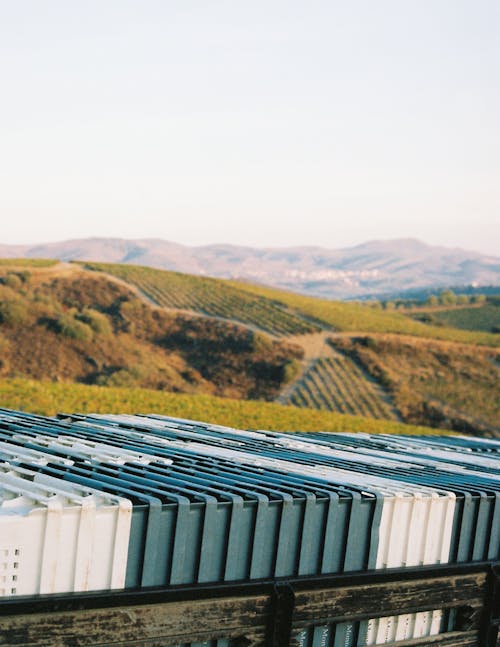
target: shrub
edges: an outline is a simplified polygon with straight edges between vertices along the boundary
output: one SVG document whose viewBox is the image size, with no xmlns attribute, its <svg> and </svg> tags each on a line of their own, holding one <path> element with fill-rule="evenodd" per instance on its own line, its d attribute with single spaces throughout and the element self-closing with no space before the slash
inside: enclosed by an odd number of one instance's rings
<svg viewBox="0 0 500 647">
<path fill-rule="evenodd" d="M 82 341 L 90 341 L 93 336 L 92 329 L 86 324 L 77 320 L 69 314 L 61 313 L 53 323 L 53 328 L 60 334 L 71 339 Z"/>
<path fill-rule="evenodd" d="M 8 300 L 6 301 L 0 302 L 0 323 L 12 326 L 19 325 L 25 322 L 28 315 L 28 311 L 26 306 L 22 301 L 12 300 Z"/>
<path fill-rule="evenodd" d="M 123 327 L 125 331 L 135 335 L 136 329 L 140 323 L 144 315 L 144 306 L 138 299 L 132 298 L 134 299 L 123 301 L 120 305 L 120 309 L 119 313 L 123 323 Z"/>
<path fill-rule="evenodd" d="M 87 325 L 96 333 L 108 337 L 112 335 L 112 327 L 108 318 L 100 312 L 91 308 L 85 308 L 82 312 L 76 315 L 77 319 Z"/>
<path fill-rule="evenodd" d="M 23 283 L 21 279 L 18 275 L 13 273 L 8 273 L 4 280 L 5 285 L 16 291 L 21 289 Z"/>
<path fill-rule="evenodd" d="M 440 296 L 440 300 L 441 304 L 446 305 L 452 305 L 456 304 L 457 300 L 457 297 L 455 293 L 451 290 L 445 290 L 441 292 Z"/>
<path fill-rule="evenodd" d="M 31 277 L 31 272 L 28 271 L 28 270 L 24 270 L 19 272 L 18 271 L 17 276 L 20 278 L 23 283 L 28 283 Z"/>
<path fill-rule="evenodd" d="M 472 302 L 476 304 L 482 304 L 486 302 L 486 296 L 483 294 L 477 294 L 479 295 L 474 295 L 472 298 Z"/>
<path fill-rule="evenodd" d="M 359 342 L 367 348 L 376 351 L 379 349 L 379 345 L 378 340 L 372 337 L 364 337 L 360 339 L 359 338 Z"/>
<path fill-rule="evenodd" d="M 96 384 L 100 386 L 117 387 L 136 387 L 140 381 L 142 376 L 140 371 L 133 367 L 131 368 L 121 368 L 113 371 L 112 373 L 99 376 L 96 381 Z"/>
<path fill-rule="evenodd" d="M 273 342 L 271 338 L 264 334 L 258 332 L 254 332 L 252 340 L 252 347 L 253 351 L 260 354 L 264 354 L 271 353 L 273 349 Z"/>
<path fill-rule="evenodd" d="M 298 360 L 292 359 L 285 364 L 283 371 L 283 383 L 287 384 L 293 381 L 297 376 L 301 368 L 301 364 Z"/>
</svg>

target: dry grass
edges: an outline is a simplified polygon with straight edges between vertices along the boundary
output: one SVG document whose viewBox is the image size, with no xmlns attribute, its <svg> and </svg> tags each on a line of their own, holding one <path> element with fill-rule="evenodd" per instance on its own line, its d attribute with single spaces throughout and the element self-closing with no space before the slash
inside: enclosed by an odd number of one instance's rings
<svg viewBox="0 0 500 647">
<path fill-rule="evenodd" d="M 226 322 L 168 312 L 149 306 L 126 286 L 110 280 L 105 275 L 77 270 L 51 274 L 45 270 L 12 277 L 10 270 L 0 271 L 0 281 L 8 278 L 8 283 L 0 283 L 0 332 L 4 349 L 0 369 L 1 375 L 89 383 L 114 386 L 134 386 L 192 393 L 203 392 L 238 398 L 273 398 L 279 390 L 291 363 L 301 355 L 301 349 L 282 341 L 278 341 L 240 326 Z"/>
<path fill-rule="evenodd" d="M 498 396 L 498 385 L 500 380 L 499 355 L 496 350 L 435 341 L 416 340 L 389 335 L 376 336 L 363 336 L 352 338 L 338 338 L 333 342 L 337 348 L 347 353 L 358 361 L 392 393 L 396 405 L 405 421 L 416 424 L 421 424 L 476 433 L 494 433 L 500 426 L 500 404 Z"/>
</svg>

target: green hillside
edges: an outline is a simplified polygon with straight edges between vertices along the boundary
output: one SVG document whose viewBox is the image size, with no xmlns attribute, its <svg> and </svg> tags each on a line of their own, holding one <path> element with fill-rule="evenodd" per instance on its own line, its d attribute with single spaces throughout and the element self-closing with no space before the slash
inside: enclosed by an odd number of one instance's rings
<svg viewBox="0 0 500 647">
<path fill-rule="evenodd" d="M 242 401 L 276 401 L 307 410 L 309 417 L 333 412 L 363 416 L 389 424 L 398 421 L 481 434 L 496 434 L 500 424 L 497 390 L 500 377 L 498 344 L 500 335 L 423 323 L 397 312 L 378 310 L 366 305 L 328 301 L 261 287 L 126 265 L 42 263 L 7 260 L 0 264 L 0 378 L 9 381 L 11 398 L 18 378 L 61 383 L 69 398 L 73 384 L 153 390 L 163 392 L 217 396 Z M 45 386 L 38 394 L 45 393 L 49 405 L 53 391 Z M 103 402 L 113 394 L 98 391 Z M 77 403 L 57 408 L 79 409 Z"/>
<path fill-rule="evenodd" d="M 42 259 L 20 258 L 7 258 L 5 259 L 0 259 L 0 267 L 25 268 L 43 268 L 54 267 L 59 264 L 59 261 L 52 259 Z"/>
<path fill-rule="evenodd" d="M 145 389 L 102 387 L 76 384 L 16 379 L 2 379 L 0 383 L 0 399 L 3 407 L 29 411 L 45 415 L 53 415 L 58 412 L 141 413 L 153 412 L 178 417 L 200 420 L 245 429 L 266 429 L 278 431 L 320 431 L 335 432 L 348 431 L 374 433 L 418 434 L 437 433 L 430 428 L 413 426 L 395 422 L 345 415 L 262 402 L 235 400 L 205 395 L 192 395 L 165 393 Z"/>
<path fill-rule="evenodd" d="M 86 268 L 110 274 L 132 285 L 155 304 L 166 308 L 186 310 L 200 314 L 239 322 L 262 330 L 276 336 L 283 336 L 309 333 L 319 329 L 317 325 L 312 324 L 288 309 L 287 306 L 257 295 L 253 295 L 218 279 L 207 278 L 137 266 L 129 265 L 94 263 L 85 263 Z"/>
<path fill-rule="evenodd" d="M 359 332 L 392 333 L 471 344 L 477 344 L 495 346 L 500 346 L 500 338 L 494 334 L 482 332 L 472 332 L 453 328 L 430 325 L 415 320 L 398 312 L 393 312 L 374 309 L 369 306 L 355 303 L 325 300 L 270 288 L 235 282 L 228 282 L 229 284 L 253 295 L 267 298 L 288 307 L 293 310 L 324 324 L 335 330 L 345 332 Z"/>
<path fill-rule="evenodd" d="M 132 285 L 153 302 L 162 307 L 186 310 L 201 314 L 240 322 L 277 336 L 300 335 L 323 329 L 346 332 L 368 332 L 393 333 L 480 345 L 500 346 L 500 338 L 488 332 L 462 330 L 441 325 L 431 325 L 417 321 L 401 313 L 378 310 L 365 305 L 315 298 L 275 289 L 232 281 L 195 276 L 137 266 L 99 263 L 85 263 L 86 268 L 112 275 Z"/>
<path fill-rule="evenodd" d="M 488 303 L 479 306 L 463 307 L 454 307 L 447 309 L 442 308 L 436 309 L 420 309 L 416 312 L 412 314 L 412 318 L 422 321 L 427 321 L 435 325 L 443 325 L 469 331 L 481 331 L 500 334 L 500 304 L 496 301 L 493 303 Z"/>
</svg>

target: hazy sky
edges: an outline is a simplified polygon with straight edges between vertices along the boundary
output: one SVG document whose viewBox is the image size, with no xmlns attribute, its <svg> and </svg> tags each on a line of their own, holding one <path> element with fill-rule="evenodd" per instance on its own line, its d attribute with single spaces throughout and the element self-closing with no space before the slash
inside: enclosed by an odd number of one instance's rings
<svg viewBox="0 0 500 647">
<path fill-rule="evenodd" d="M 496 0 L 233 0 L 229 1 L 151 0 L 0 0 L 0 243 L 29 243 L 89 236 L 158 237 L 189 244 L 224 242 L 264 246 L 313 244 L 337 248 L 374 238 L 418 237 L 429 242 L 499 253 L 500 175 L 500 2 Z"/>
</svg>

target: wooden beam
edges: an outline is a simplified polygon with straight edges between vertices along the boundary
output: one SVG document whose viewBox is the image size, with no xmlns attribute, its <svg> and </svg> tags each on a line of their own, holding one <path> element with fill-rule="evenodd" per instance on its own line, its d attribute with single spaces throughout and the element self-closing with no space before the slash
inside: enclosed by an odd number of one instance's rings
<svg viewBox="0 0 500 647">
<path fill-rule="evenodd" d="M 396 647 L 479 647 L 479 623 L 483 621 L 482 632 L 496 615 L 492 594 L 491 573 L 488 567 L 460 569 L 415 572 L 409 576 L 403 572 L 397 574 L 335 577 L 329 581 L 324 578 L 266 581 L 233 585 L 209 585 L 136 591 L 125 591 L 48 596 L 35 599 L 5 600 L 0 603 L 0 647 L 156 647 L 226 638 L 234 642 L 234 647 L 286 647 L 294 643 L 288 639 L 304 627 L 345 621 L 353 623 L 366 619 L 441 609 L 459 609 L 457 627 L 464 630 L 435 636 L 398 642 Z"/>
<path fill-rule="evenodd" d="M 294 627 L 308 626 L 312 623 L 339 622 L 347 620 L 357 620 L 450 608 L 465 607 L 476 609 L 482 608 L 485 602 L 487 577 L 485 573 L 474 573 L 443 578 L 439 578 L 357 585 L 331 589 L 295 591 Z"/>
<path fill-rule="evenodd" d="M 248 634 L 254 641 L 260 636 L 263 642 L 265 630 L 269 622 L 270 600 L 268 596 L 251 596 L 238 598 L 223 598 L 219 599 L 98 609 L 91 609 L 35 614 L 6 616 L 0 617 L 0 645 L 6 646 L 53 647 L 82 647 L 104 645 L 160 645 L 209 640 L 213 638 L 237 638 Z"/>
</svg>

